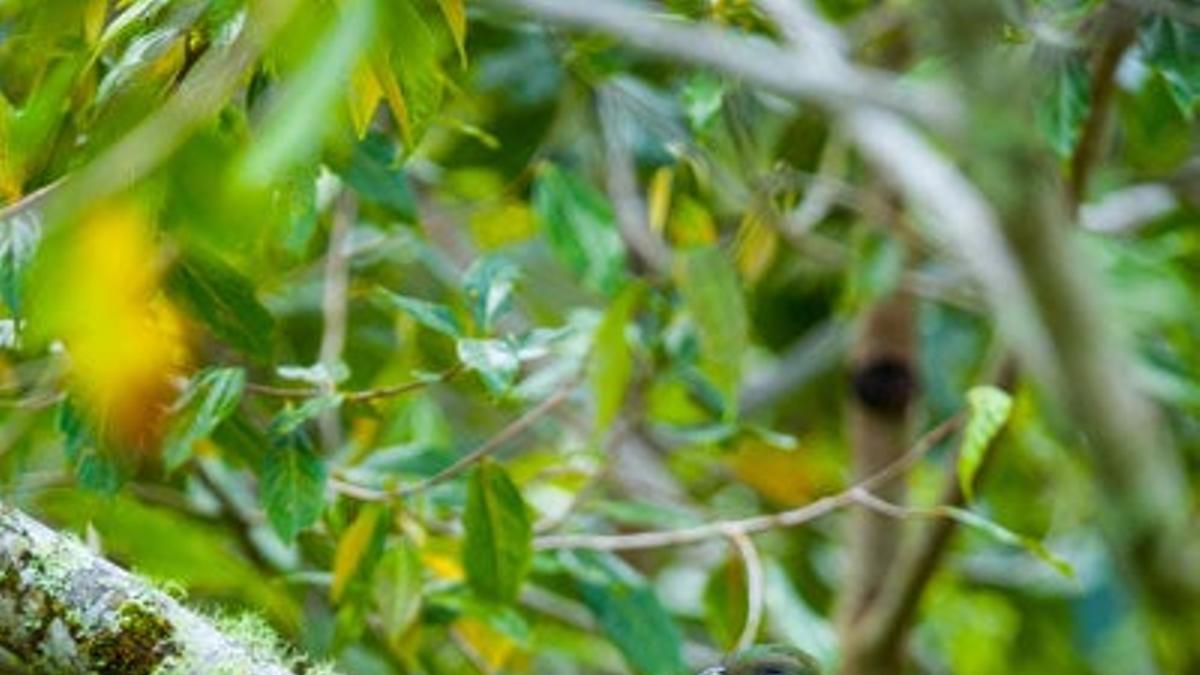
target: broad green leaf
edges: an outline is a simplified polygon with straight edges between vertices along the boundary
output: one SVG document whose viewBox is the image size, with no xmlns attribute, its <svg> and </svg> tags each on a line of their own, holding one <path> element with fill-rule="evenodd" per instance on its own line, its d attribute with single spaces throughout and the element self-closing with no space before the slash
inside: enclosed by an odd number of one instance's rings
<svg viewBox="0 0 1200 675">
<path fill-rule="evenodd" d="M 264 459 L 260 479 L 260 498 L 272 527 L 285 542 L 291 542 L 298 532 L 314 524 L 320 515 L 324 505 L 326 470 L 322 461 L 315 453 L 310 440 L 302 431 L 296 431 L 275 438 Z"/>
<path fill-rule="evenodd" d="M 456 344 L 457 354 L 460 361 L 469 369 L 477 372 L 490 391 L 495 394 L 502 394 L 511 387 L 520 369 L 520 360 L 517 352 L 511 344 L 501 339 L 461 339 Z"/>
<path fill-rule="evenodd" d="M 245 371 L 240 368 L 217 368 L 203 371 L 192 379 L 182 398 L 182 411 L 175 421 L 164 442 L 164 464 L 168 471 L 178 468 L 190 457 L 193 443 L 210 435 L 215 428 L 231 414 L 242 397 L 245 384 Z"/>
<path fill-rule="evenodd" d="M 361 574 L 365 560 L 369 555 L 373 542 L 381 532 L 379 527 L 386 512 L 377 503 L 364 506 L 356 518 L 343 533 L 336 545 L 332 570 L 332 582 L 330 592 L 331 601 L 336 602 L 340 601 L 348 584 L 356 574 Z"/>
<path fill-rule="evenodd" d="M 633 359 L 626 332 L 641 296 L 641 287 L 631 284 L 610 305 L 596 331 L 589 370 L 592 392 L 596 402 L 595 425 L 597 431 L 605 430 L 616 417 L 624 401 L 627 388 L 633 373 Z"/>
<path fill-rule="evenodd" d="M 704 587 L 703 600 L 705 612 L 705 623 L 718 646 L 727 651 L 735 647 L 745 624 L 747 613 L 747 597 L 748 591 L 744 565 L 741 559 L 734 557 L 714 569 Z"/>
<path fill-rule="evenodd" d="M 604 196 L 576 176 L 563 170 L 552 164 L 547 164 L 541 167 L 533 189 L 533 203 L 536 216 L 552 248 L 563 263 L 587 286 L 610 296 L 618 290 L 626 279 L 626 260 L 624 246 L 616 227 L 612 210 Z"/>
<path fill-rule="evenodd" d="M 613 555 L 584 551 L 564 554 L 563 560 L 576 580 L 584 602 L 595 616 L 605 634 L 622 653 L 633 670 L 644 675 L 680 675 L 687 672 L 682 658 L 681 637 L 678 629 L 650 586 L 634 571 Z"/>
<path fill-rule="evenodd" d="M 705 247 L 686 251 L 680 258 L 677 283 L 685 305 L 699 332 L 701 355 L 701 369 L 724 398 L 725 419 L 736 417 L 736 400 L 743 356 L 748 344 L 748 321 L 745 304 L 736 273 L 719 248 Z"/>
<path fill-rule="evenodd" d="M 1051 566 L 1063 576 L 1074 577 L 1073 567 L 1066 561 L 1053 553 L 1041 542 L 1035 539 L 1018 534 L 991 520 L 969 510 L 953 507 L 942 506 L 932 509 L 933 513 L 950 518 L 962 524 L 980 531 L 1002 543 L 1021 548 Z"/>
<path fill-rule="evenodd" d="M 1071 56 L 1056 67 L 1051 85 L 1039 105 L 1038 122 L 1042 132 L 1055 152 L 1061 157 L 1067 157 L 1071 155 L 1077 142 L 1090 108 L 1090 82 L 1087 64 L 1083 56 Z"/>
<path fill-rule="evenodd" d="M 375 26 L 374 15 L 375 3 L 371 0 L 348 0 L 340 3 L 337 19 L 300 69 L 289 77 L 282 92 L 274 99 L 258 134 L 248 150 L 241 167 L 241 177 L 249 184 L 266 185 L 283 171 L 315 156 L 317 148 L 334 116 L 336 102 L 348 84 L 352 69 L 365 48 L 371 43 Z"/>
<path fill-rule="evenodd" d="M 451 308 L 445 305 L 430 302 L 394 293 L 381 288 L 377 290 L 377 295 L 399 310 L 410 316 L 420 324 L 434 331 L 456 338 L 462 337 L 463 331 L 457 316 Z"/>
<path fill-rule="evenodd" d="M 167 274 L 166 285 L 169 292 L 189 313 L 202 322 L 218 337 L 255 358 L 265 359 L 271 351 L 275 321 L 266 308 L 258 301 L 253 284 L 239 272 L 213 256 L 198 253 L 193 250 L 182 255 Z"/>
<path fill-rule="evenodd" d="M 505 257 L 492 255 L 480 258 L 469 267 L 463 278 L 463 290 L 469 302 L 474 320 L 478 328 L 484 332 L 490 332 L 496 320 L 512 307 L 512 298 L 520 273 L 518 267 Z"/>
<path fill-rule="evenodd" d="M 1160 72 L 1167 82 L 1171 96 L 1180 110 L 1190 120 L 1200 97 L 1200 28 L 1163 15 L 1150 17 L 1140 33 L 1140 42 L 1146 61 Z"/>
<path fill-rule="evenodd" d="M 526 506 L 519 491 L 500 465 L 490 460 L 484 460 L 473 472 L 469 483 L 466 507 L 463 519 L 465 534 L 462 556 L 468 582 L 476 594 L 482 598 L 502 602 L 512 602 L 516 598 L 529 567 L 532 556 L 532 529 Z"/>
<path fill-rule="evenodd" d="M 333 170 L 353 188 L 362 200 L 376 204 L 385 208 L 396 217 L 405 222 L 415 222 L 417 218 L 416 200 L 392 142 L 381 134 L 367 133 L 365 137 L 355 145 L 354 150 L 348 161 L 331 162 Z"/>
<path fill-rule="evenodd" d="M 988 448 L 1008 419 L 1013 405 L 1012 398 L 1007 392 L 991 386 L 973 387 L 967 394 L 969 416 L 963 432 L 962 443 L 960 447 L 957 468 L 960 485 L 968 501 L 973 500 L 973 487 L 976 476 L 983 462 Z"/>
<path fill-rule="evenodd" d="M 423 568 L 418 551 L 407 538 L 402 538 L 388 544 L 375 569 L 372 592 L 374 604 L 379 613 L 379 619 L 384 637 L 390 645 L 397 646 L 409 628 L 418 617 L 422 602 L 422 576 Z"/>
</svg>

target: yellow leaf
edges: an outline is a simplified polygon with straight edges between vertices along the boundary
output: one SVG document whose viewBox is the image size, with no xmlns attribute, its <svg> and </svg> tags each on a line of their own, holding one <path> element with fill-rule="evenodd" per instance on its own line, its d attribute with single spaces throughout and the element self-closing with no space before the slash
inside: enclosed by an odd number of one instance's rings
<svg viewBox="0 0 1200 675">
<path fill-rule="evenodd" d="M 411 119 L 406 100 L 386 55 L 376 55 L 372 60 L 372 70 L 377 81 L 381 87 L 394 119 L 399 127 L 406 147 L 411 148 L 414 136 Z"/>
<path fill-rule="evenodd" d="M 739 480 L 750 486 L 773 502 L 784 507 L 799 506 L 807 503 L 836 484 L 836 466 L 811 448 L 792 450 L 778 447 L 757 438 L 750 437 L 739 440 L 736 451 L 725 456 L 724 462 Z"/>
<path fill-rule="evenodd" d="M 35 304 L 32 320 L 40 323 L 43 332 L 61 338 L 70 358 L 69 386 L 105 438 L 121 447 L 145 451 L 155 449 L 161 437 L 168 407 L 176 395 L 175 378 L 180 376 L 188 363 L 189 349 L 185 320 L 161 293 L 159 255 L 148 214 L 128 202 L 97 207 L 62 242 L 45 284 L 46 295 Z"/>
<path fill-rule="evenodd" d="M 671 196 L 673 180 L 673 170 L 669 167 L 660 167 L 652 176 L 649 187 L 648 212 L 648 222 L 651 230 L 657 234 L 661 235 L 665 227 L 670 210 Z"/>
<path fill-rule="evenodd" d="M 746 212 L 739 229 L 735 254 L 738 270 L 746 280 L 752 283 L 757 282 L 769 268 L 773 261 L 778 248 L 778 234 L 764 219 L 765 215 L 758 209 L 752 208 Z"/>
<path fill-rule="evenodd" d="M 454 542 L 438 538 L 430 538 L 425 546 L 420 551 L 422 563 L 434 576 L 447 581 L 461 581 L 464 577 L 464 573 L 461 563 L 461 556 Z"/>
<path fill-rule="evenodd" d="M 500 671 L 516 653 L 518 646 L 513 639 L 487 625 L 481 621 L 469 618 L 464 618 L 454 622 L 454 628 L 457 635 L 482 661 L 486 667 L 488 673 L 494 673 Z"/>
<path fill-rule="evenodd" d="M 671 211 L 667 224 L 668 233 L 672 242 L 679 246 L 699 246 L 712 244 L 717 241 L 717 234 L 716 225 L 710 213 L 704 206 L 694 199 L 682 194 Z"/>
<path fill-rule="evenodd" d="M 466 66 L 467 58 L 465 48 L 465 43 L 467 28 L 467 22 L 465 0 L 440 0 L 438 1 L 456 45 L 462 65 Z"/>
<path fill-rule="evenodd" d="M 527 240 L 534 236 L 536 231 L 532 212 L 525 203 L 514 200 L 504 200 L 498 203 L 489 204 L 472 213 L 469 219 L 469 226 L 475 242 L 484 250 L 493 250 L 511 244 Z"/>
<path fill-rule="evenodd" d="M 87 4 L 84 9 L 84 33 L 86 41 L 89 46 L 95 46 L 98 39 L 104 26 L 107 15 L 108 0 L 88 0 Z"/>
<path fill-rule="evenodd" d="M 382 513 L 382 509 L 376 505 L 367 505 L 362 510 L 352 524 L 348 527 L 339 540 L 335 552 L 332 574 L 331 599 L 335 602 L 339 601 L 349 580 L 358 569 L 371 541 Z"/>
<path fill-rule="evenodd" d="M 361 62 L 352 73 L 348 98 L 351 120 L 358 138 L 363 138 L 368 130 L 376 109 L 383 94 L 383 89 L 369 63 Z"/>
</svg>

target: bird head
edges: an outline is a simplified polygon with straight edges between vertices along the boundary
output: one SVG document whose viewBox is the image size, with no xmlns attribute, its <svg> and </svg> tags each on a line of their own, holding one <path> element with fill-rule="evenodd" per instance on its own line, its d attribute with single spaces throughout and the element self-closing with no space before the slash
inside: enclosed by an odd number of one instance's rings
<svg viewBox="0 0 1200 675">
<path fill-rule="evenodd" d="M 741 650 L 726 657 L 720 665 L 706 669 L 700 675 L 820 675 L 820 669 L 815 659 L 804 651 L 784 645 L 762 645 Z"/>
</svg>

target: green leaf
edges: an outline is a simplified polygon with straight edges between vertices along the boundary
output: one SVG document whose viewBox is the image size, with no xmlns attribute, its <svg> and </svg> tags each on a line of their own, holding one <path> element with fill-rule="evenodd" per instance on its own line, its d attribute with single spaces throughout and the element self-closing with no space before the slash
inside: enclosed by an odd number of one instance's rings
<svg viewBox="0 0 1200 675">
<path fill-rule="evenodd" d="M 32 260 L 41 236 L 41 213 L 35 209 L 27 209 L 5 219 L 0 219 L 0 296 L 14 315 L 21 315 L 21 299 L 25 272 Z"/>
<path fill-rule="evenodd" d="M 398 160 L 396 148 L 387 137 L 376 133 L 370 133 L 356 145 L 349 161 L 332 167 L 364 200 L 380 205 L 405 222 L 415 222 L 417 218 L 416 200 L 404 171 Z"/>
<path fill-rule="evenodd" d="M 98 444 L 84 420 L 69 401 L 64 401 L 59 407 L 57 419 L 58 430 L 65 436 L 64 453 L 68 461 L 74 464 L 74 472 L 78 485 L 86 490 L 106 495 L 115 494 L 125 481 L 124 471 L 113 456 Z"/>
<path fill-rule="evenodd" d="M 168 291 L 188 312 L 201 321 L 218 337 L 255 358 L 265 360 L 271 352 L 274 328 L 274 320 L 266 308 L 258 301 L 252 283 L 237 271 L 214 256 L 189 251 L 182 255 L 168 273 L 166 283 Z"/>
<path fill-rule="evenodd" d="M 394 293 L 381 288 L 376 291 L 378 297 L 382 298 L 397 309 L 409 315 L 420 324 L 434 331 L 456 338 L 461 338 L 463 334 L 462 328 L 457 316 L 451 308 L 445 305 L 430 302 Z"/>
<path fill-rule="evenodd" d="M 650 586 L 634 571 L 612 555 L 586 551 L 564 553 L 562 560 L 576 579 L 584 602 L 596 617 L 604 633 L 622 653 L 634 671 L 647 675 L 676 675 L 687 672 L 682 658 L 681 637 L 678 629 Z"/>
<path fill-rule="evenodd" d="M 330 591 L 330 599 L 335 603 L 340 601 L 352 580 L 368 576 L 375 562 L 382 551 L 382 536 L 387 529 L 386 512 L 379 504 L 366 504 L 337 541 L 332 569 L 332 581 Z"/>
<path fill-rule="evenodd" d="M 596 401 L 595 426 L 597 430 L 607 429 L 620 410 L 624 401 L 627 388 L 633 373 L 633 359 L 626 331 L 641 296 L 641 286 L 629 285 L 610 306 L 596 330 L 589 373 L 593 394 Z"/>
<path fill-rule="evenodd" d="M 240 368 L 217 368 L 204 371 L 192 378 L 182 398 L 183 412 L 178 415 L 164 442 L 164 463 L 168 472 L 177 468 L 190 458 L 193 443 L 210 435 L 216 427 L 232 413 L 242 396 L 245 384 L 245 371 Z"/>
<path fill-rule="evenodd" d="M 687 81 L 682 92 L 682 97 L 685 111 L 692 128 L 696 131 L 702 133 L 711 129 L 722 107 L 726 91 L 723 81 L 720 77 L 712 73 L 698 72 L 690 77 Z"/>
<path fill-rule="evenodd" d="M 319 44 L 312 49 L 308 59 L 288 80 L 282 92 L 273 100 L 262 125 L 242 162 L 241 176 L 248 184 L 265 185 L 286 170 L 314 157 L 350 79 L 351 70 L 373 38 L 375 3 L 371 0 L 348 0 L 338 4 L 339 10 L 337 18 Z"/>
<path fill-rule="evenodd" d="M 301 430 L 275 438 L 264 459 L 260 481 L 260 498 L 271 525 L 284 541 L 291 542 L 298 532 L 314 524 L 320 515 L 324 505 L 326 470 L 324 464 L 316 454 L 307 436 Z"/>
<path fill-rule="evenodd" d="M 384 5 L 388 22 L 385 29 L 396 35 L 403 35 L 404 39 L 391 41 L 386 61 L 397 77 L 402 101 L 397 101 L 394 93 L 388 91 L 387 77 L 381 77 L 389 104 L 400 128 L 407 147 L 411 151 L 420 140 L 430 122 L 440 109 L 443 95 L 443 77 L 439 62 L 439 54 L 434 34 L 411 0 L 395 0 Z"/>
<path fill-rule="evenodd" d="M 512 307 L 512 297 L 520 272 L 516 265 L 506 258 L 499 256 L 489 256 L 478 259 L 466 272 L 463 281 L 463 290 L 469 301 L 474 320 L 479 329 L 485 332 L 490 332 L 496 320 Z"/>
<path fill-rule="evenodd" d="M 612 210 L 605 197 L 579 178 L 551 164 L 546 164 L 540 170 L 533 189 L 533 203 L 536 216 L 552 248 L 562 262 L 587 286 L 597 291 L 610 295 L 619 290 L 626 278 L 626 260 L 624 246 L 616 227 Z"/>
<path fill-rule="evenodd" d="M 497 339 L 461 339 L 456 344 L 458 358 L 468 369 L 476 371 L 490 391 L 495 394 L 503 394 L 511 387 L 520 369 L 520 359 L 514 347 L 505 340 Z"/>
<path fill-rule="evenodd" d="M 465 67 L 467 60 L 465 45 L 467 29 L 467 20 L 465 4 L 465 0 L 437 0 L 440 6 L 460 57 L 461 64 Z"/>
<path fill-rule="evenodd" d="M 732 558 L 714 569 L 704 588 L 703 599 L 705 614 L 705 624 L 718 646 L 725 650 L 732 650 L 736 645 L 745 624 L 748 609 L 747 603 L 748 590 L 744 564 L 740 558 Z"/>
<path fill-rule="evenodd" d="M 343 403 L 343 397 L 335 392 L 309 398 L 297 407 L 290 404 L 280 411 L 272 421 L 270 427 L 270 434 L 278 436 L 282 436 L 298 432 L 302 426 L 324 412 L 338 408 Z"/>
<path fill-rule="evenodd" d="M 1200 98 L 1200 28 L 1165 16 L 1160 15 L 1149 18 L 1140 33 L 1140 43 L 1147 63 L 1159 71 L 1167 82 L 1172 99 L 1187 118 L 1191 119 L 1197 102 Z"/>
<path fill-rule="evenodd" d="M 373 580 L 372 593 L 374 604 L 377 609 L 384 639 L 392 646 L 397 646 L 409 628 L 418 617 L 422 602 L 422 576 L 423 568 L 417 548 L 406 537 L 388 544 L 376 567 Z"/>
<path fill-rule="evenodd" d="M 532 528 L 526 506 L 518 490 L 501 466 L 486 458 L 473 472 L 469 483 L 466 507 L 463 518 L 465 533 L 462 555 L 468 583 L 477 595 L 485 599 L 511 603 L 516 598 L 529 567 L 532 556 Z"/>
<path fill-rule="evenodd" d="M 1012 409 L 1012 398 L 1007 392 L 991 386 L 973 387 L 967 394 L 969 416 L 964 429 L 958 460 L 958 477 L 962 490 L 968 501 L 973 500 L 973 487 L 976 476 L 983 463 L 988 448 L 1008 419 Z"/>
<path fill-rule="evenodd" d="M 938 515 L 950 518 L 964 525 L 980 531 L 1001 543 L 1021 548 L 1048 564 L 1061 574 L 1068 577 L 1074 577 L 1073 567 L 1066 561 L 1052 552 L 1038 540 L 1018 534 L 993 521 L 966 509 L 944 506 L 933 509 Z"/>
<path fill-rule="evenodd" d="M 681 256 L 678 270 L 678 286 L 686 307 L 696 325 L 700 340 L 701 354 L 700 368 L 724 398 L 725 420 L 736 416 L 737 394 L 743 356 L 748 344 L 748 320 L 744 300 L 735 270 L 719 249 L 714 247 L 704 247 L 691 250 Z"/>
<path fill-rule="evenodd" d="M 1086 61 L 1082 56 L 1073 56 L 1066 59 L 1057 67 L 1049 90 L 1040 104 L 1038 112 L 1038 122 L 1041 130 L 1053 150 L 1061 157 L 1068 157 L 1072 154 L 1090 109 L 1090 86 L 1089 73 Z"/>
</svg>

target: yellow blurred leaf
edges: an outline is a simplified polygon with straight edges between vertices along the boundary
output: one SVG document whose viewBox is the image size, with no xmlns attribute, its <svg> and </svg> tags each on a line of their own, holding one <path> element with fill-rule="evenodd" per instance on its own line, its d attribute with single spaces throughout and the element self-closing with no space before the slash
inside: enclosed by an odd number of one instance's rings
<svg viewBox="0 0 1200 675">
<path fill-rule="evenodd" d="M 422 564 L 435 576 L 445 581 L 461 581 L 464 577 L 464 571 L 461 564 L 461 557 L 456 546 L 447 540 L 436 538 L 430 538 L 420 552 Z"/>
<path fill-rule="evenodd" d="M 368 548 L 382 514 L 382 509 L 377 505 L 366 505 L 339 539 L 336 547 L 332 573 L 331 598 L 335 603 L 340 600 L 348 582 L 357 570 Z"/>
<path fill-rule="evenodd" d="M 716 225 L 710 213 L 704 206 L 694 199 L 686 195 L 681 195 L 676 199 L 667 222 L 667 231 L 671 240 L 675 245 L 683 247 L 708 245 L 717 242 L 717 234 Z"/>
<path fill-rule="evenodd" d="M 465 68 L 467 61 L 465 43 L 467 28 L 467 22 L 465 0 L 439 0 L 439 4 L 444 15 L 459 54 L 461 63 Z"/>
<path fill-rule="evenodd" d="M 825 461 L 816 453 L 802 449 L 792 450 L 778 447 L 756 437 L 746 437 L 740 439 L 734 452 L 725 456 L 724 462 L 739 480 L 748 485 L 776 504 L 787 507 L 804 505 L 831 487 L 836 481 L 836 467 Z"/>
<path fill-rule="evenodd" d="M 740 225 L 735 252 L 737 267 L 742 276 L 751 283 L 758 282 L 769 268 L 775 257 L 778 247 L 778 234 L 764 219 L 768 215 L 755 208 L 751 208 L 746 213 Z"/>
<path fill-rule="evenodd" d="M 368 130 L 376 109 L 383 95 L 383 89 L 370 64 L 364 61 L 357 66 L 352 73 L 348 100 L 351 120 L 358 138 L 363 138 Z"/>
<path fill-rule="evenodd" d="M 377 82 L 381 87 L 386 100 L 393 117 L 399 127 L 406 147 L 411 147 L 414 136 L 412 122 L 407 103 L 396 76 L 386 55 L 381 54 L 373 57 L 371 61 L 373 72 Z"/>
<path fill-rule="evenodd" d="M 132 203 L 108 204 L 94 209 L 65 240 L 57 242 L 56 259 L 49 264 L 42 288 L 46 295 L 35 304 L 33 317 L 43 334 L 61 338 L 70 357 L 70 387 L 105 438 L 121 447 L 146 451 L 157 448 L 168 408 L 177 393 L 173 380 L 183 372 L 190 356 L 184 319 L 161 293 L 159 255 L 148 215 Z"/>
<path fill-rule="evenodd" d="M 660 167 L 652 176 L 648 191 L 648 223 L 652 231 L 660 235 L 663 233 L 669 215 L 674 171 L 669 167 Z"/>
<path fill-rule="evenodd" d="M 514 200 L 504 200 L 500 202 L 487 205 L 472 214 L 469 220 L 470 230 L 475 241 L 483 250 L 491 250 L 530 239 L 536 232 L 533 214 L 527 204 Z"/>
<path fill-rule="evenodd" d="M 487 668 L 487 673 L 494 673 L 503 669 L 517 651 L 518 645 L 513 639 L 490 627 L 484 622 L 469 618 L 463 618 L 455 622 L 454 626 L 459 639 L 466 643 L 482 661 Z"/>
<path fill-rule="evenodd" d="M 103 29 L 107 15 L 108 0 L 88 0 L 84 10 L 84 33 L 86 41 L 89 46 L 95 46 Z"/>
</svg>

